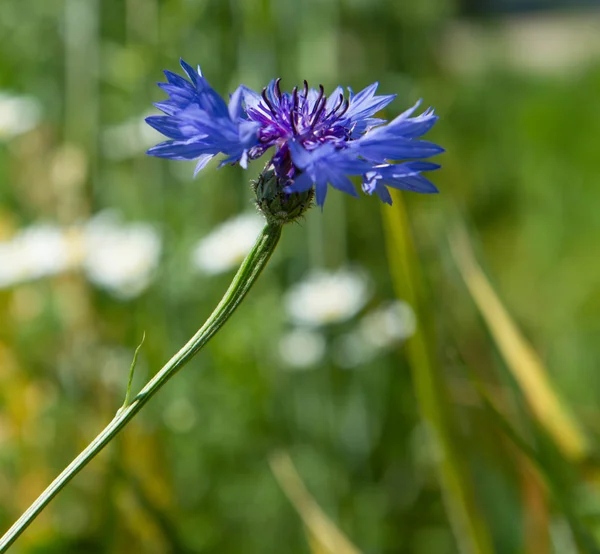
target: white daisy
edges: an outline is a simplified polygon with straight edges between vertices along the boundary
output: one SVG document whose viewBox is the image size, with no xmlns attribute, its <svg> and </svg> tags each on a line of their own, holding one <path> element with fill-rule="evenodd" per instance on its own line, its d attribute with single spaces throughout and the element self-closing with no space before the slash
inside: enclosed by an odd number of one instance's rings
<svg viewBox="0 0 600 554">
<path fill-rule="evenodd" d="M 410 305 L 402 301 L 393 301 L 379 307 L 364 316 L 354 330 L 341 336 L 335 343 L 334 354 L 336 362 L 342 367 L 351 368 L 368 362 L 380 354 L 390 349 L 394 344 L 398 344 L 413 335 L 416 329 L 416 317 Z"/>
<path fill-rule="evenodd" d="M 370 293 L 368 280 L 364 272 L 358 269 L 345 268 L 334 272 L 329 272 L 318 270 L 311 273 L 301 282 L 292 287 L 286 294 L 284 300 L 286 309 L 291 320 L 298 324 L 310 326 L 318 326 L 340 322 L 350 319 L 362 309 L 368 299 Z"/>
<path fill-rule="evenodd" d="M 109 211 L 100 213 L 86 223 L 83 229 L 84 256 L 83 268 L 90 281 L 120 298 L 131 298 L 143 292 L 151 282 L 152 276 L 158 265 L 162 244 L 161 237 L 153 226 L 147 223 L 122 224 L 116 212 Z"/>
<path fill-rule="evenodd" d="M 246 213 L 231 219 L 217 227 L 211 233 L 200 240 L 194 248 L 192 254 L 192 264 L 206 274 L 218 274 L 237 267 L 249 252 L 254 244 L 258 235 L 266 223 L 258 213 Z"/>
<path fill-rule="evenodd" d="M 24 133 L 34 128 L 39 122 L 41 115 L 41 109 L 38 101 L 33 98 L 25 96 L 19 96 L 0 91 L 0 140 L 6 140 Z"/>
<path fill-rule="evenodd" d="M 409 304 L 403 301 L 397 300 L 381 306 L 375 310 L 365 315 L 360 322 L 359 327 L 360 333 L 366 342 L 379 349 L 385 348 L 399 341 L 405 340 L 413 335 L 416 329 L 416 317 L 412 308 Z"/>
<path fill-rule="evenodd" d="M 294 329 L 282 336 L 279 342 L 279 354 L 282 360 L 288 368 L 300 370 L 309 368 L 318 364 L 324 357 L 326 350 L 326 340 L 322 334 L 312 330 L 306 329 Z"/>
<path fill-rule="evenodd" d="M 0 243 L 0 288 L 5 288 L 24 282 L 43 277 L 55 275 L 65 271 L 77 265 L 77 251 L 73 248 L 67 235 L 63 230 L 56 226 L 48 224 L 36 224 L 22 230 L 11 239 Z"/>
</svg>

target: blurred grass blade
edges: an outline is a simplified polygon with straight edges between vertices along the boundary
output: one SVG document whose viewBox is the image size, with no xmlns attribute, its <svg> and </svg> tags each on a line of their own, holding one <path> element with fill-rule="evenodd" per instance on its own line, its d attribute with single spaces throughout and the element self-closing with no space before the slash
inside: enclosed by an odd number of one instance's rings
<svg viewBox="0 0 600 554">
<path fill-rule="evenodd" d="M 543 489 L 551 494 L 556 505 L 563 514 L 571 529 L 579 554 L 600 554 L 600 551 L 595 540 L 582 522 L 573 503 L 570 491 L 565 489 L 561 483 L 561 479 L 555 477 L 536 451 L 522 438 L 518 432 L 497 406 L 478 379 L 473 375 L 473 382 L 477 389 L 486 411 L 496 425 L 512 443 L 520 459 L 529 466 L 529 474 Z"/>
<path fill-rule="evenodd" d="M 524 544 L 523 549 L 524 554 L 549 554 L 551 550 L 549 508 L 547 487 L 532 471 L 531 466 L 528 461 L 521 461 L 518 465 L 521 481 L 521 490 L 524 516 L 523 527 Z"/>
<path fill-rule="evenodd" d="M 305 525 L 305 531 L 311 554 L 332 554 L 332 551 L 327 548 L 322 542 L 311 533 L 309 529 Z"/>
<path fill-rule="evenodd" d="M 308 491 L 296 469 L 289 455 L 285 452 L 277 452 L 270 457 L 269 462 L 274 475 L 282 489 L 300 516 L 306 526 L 312 551 L 316 554 L 361 554 L 360 552 L 326 515 L 316 501 Z"/>
<path fill-rule="evenodd" d="M 450 240 L 452 253 L 469 291 L 488 326 L 493 337 L 507 365 L 520 387 L 532 411 L 540 423 L 553 438 L 566 457 L 574 461 L 581 460 L 589 453 L 589 445 L 585 436 L 574 418 L 559 398 L 539 357 L 521 334 L 504 307 L 475 259 L 466 231 L 461 227 L 456 229 Z"/>
<path fill-rule="evenodd" d="M 434 438 L 434 447 L 440 452 L 439 465 L 440 479 L 448 513 L 461 553 L 491 554 L 493 550 L 489 534 L 475 501 L 473 488 L 466 469 L 470 463 L 464 457 L 456 438 L 454 419 L 448 403 L 448 395 L 434 364 L 435 350 L 427 325 L 427 306 L 419 287 L 420 280 L 417 256 L 413 245 L 402 197 L 400 193 L 393 191 L 393 207 L 383 206 L 388 258 L 396 295 L 411 304 L 417 316 L 418 324 L 417 332 L 407 343 L 407 352 L 412 371 L 416 394 L 422 416 Z"/>
</svg>

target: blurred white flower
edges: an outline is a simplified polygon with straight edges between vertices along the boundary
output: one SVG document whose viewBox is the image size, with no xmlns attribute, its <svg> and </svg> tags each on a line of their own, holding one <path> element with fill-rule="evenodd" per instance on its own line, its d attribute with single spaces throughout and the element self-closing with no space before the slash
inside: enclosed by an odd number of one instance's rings
<svg viewBox="0 0 600 554">
<path fill-rule="evenodd" d="M 41 115 L 41 109 L 38 101 L 33 98 L 25 96 L 19 96 L 0 91 L 0 140 L 6 140 L 26 132 L 34 128 L 39 122 Z"/>
<path fill-rule="evenodd" d="M 24 229 L 11 239 L 0 243 L 0 288 L 5 288 L 24 282 L 42 277 L 55 275 L 74 267 L 77 263 L 77 249 L 71 245 L 66 233 L 57 226 L 44 224 L 36 224 Z"/>
<path fill-rule="evenodd" d="M 414 334 L 416 327 L 416 317 L 410 305 L 402 301 L 392 301 L 374 310 L 363 317 L 356 328 L 338 339 L 334 349 L 336 362 L 342 367 L 352 368 L 371 360 L 394 345 L 405 340 Z"/>
<path fill-rule="evenodd" d="M 294 329 L 282 336 L 279 342 L 279 354 L 283 362 L 291 369 L 307 369 L 319 363 L 324 357 L 326 350 L 326 340 L 322 334 L 312 330 L 304 329 Z"/>
<path fill-rule="evenodd" d="M 201 239 L 194 248 L 192 254 L 192 264 L 206 274 L 218 274 L 229 270 L 238 266 L 251 249 L 265 223 L 264 219 L 257 213 L 245 213 L 229 220 L 219 226 L 208 235 Z"/>
<path fill-rule="evenodd" d="M 370 293 L 368 280 L 364 272 L 358 269 L 345 268 L 334 272 L 328 272 L 320 270 L 311 272 L 303 281 L 295 285 L 286 293 L 284 301 L 289 316 L 295 323 L 311 326 L 317 326 L 341 322 L 350 319 L 360 311 L 368 299 Z"/>
<path fill-rule="evenodd" d="M 54 225 L 38 224 L 25 228 L 8 241 L 0 242 L 0 288 L 5 288 L 38 278 L 55 275 L 82 266 L 89 280 L 122 298 L 134 296 L 146 288 L 157 265 L 161 247 L 160 237 L 151 225 L 143 223 L 122 224 L 114 212 L 104 212 L 89 220 L 82 228 L 64 229 Z"/>
<path fill-rule="evenodd" d="M 366 342 L 376 348 L 386 348 L 396 342 L 404 340 L 413 335 L 416 329 L 416 318 L 413 309 L 408 303 L 397 300 L 384 305 L 365 315 L 360 322 L 359 327 L 359 331 Z"/>
<path fill-rule="evenodd" d="M 84 255 L 83 268 L 90 281 L 118 297 L 126 299 L 138 295 L 150 284 L 153 273 L 158 264 L 162 245 L 161 237 L 152 225 L 145 223 L 122 224 L 116 212 L 108 211 L 96 215 L 84 225 L 83 232 Z"/>
</svg>

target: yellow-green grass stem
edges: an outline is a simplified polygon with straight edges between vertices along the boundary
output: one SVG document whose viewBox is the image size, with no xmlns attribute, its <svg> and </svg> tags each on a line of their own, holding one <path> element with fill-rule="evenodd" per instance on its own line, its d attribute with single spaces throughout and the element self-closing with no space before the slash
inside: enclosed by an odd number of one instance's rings
<svg viewBox="0 0 600 554">
<path fill-rule="evenodd" d="M 383 206 L 383 213 L 389 264 L 396 294 L 411 304 L 417 316 L 418 328 L 414 336 L 406 344 L 408 360 L 412 370 L 416 396 L 422 417 L 433 440 L 432 446 L 439 454 L 439 475 L 448 514 L 461 552 L 465 554 L 493 554 L 493 549 L 490 535 L 476 503 L 473 487 L 460 452 L 460 446 L 457 441 L 457 431 L 450 408 L 448 396 L 432 355 L 431 334 L 427 325 L 426 304 L 420 285 L 419 263 L 417 258 L 401 193 L 393 191 L 393 207 Z"/>
<path fill-rule="evenodd" d="M 462 226 L 458 226 L 450 238 L 451 251 L 470 294 L 478 308 L 506 364 L 519 386 L 532 412 L 566 457 L 573 462 L 581 462 L 591 454 L 591 445 L 584 430 L 565 401 L 560 396 L 546 368 L 537 353 L 523 335 L 496 293 L 476 259 L 466 231 Z"/>
</svg>

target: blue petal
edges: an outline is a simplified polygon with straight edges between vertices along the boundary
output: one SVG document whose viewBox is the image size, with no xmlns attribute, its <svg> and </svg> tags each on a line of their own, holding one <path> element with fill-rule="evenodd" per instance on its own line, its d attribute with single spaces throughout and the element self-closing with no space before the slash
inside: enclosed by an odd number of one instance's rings
<svg viewBox="0 0 600 554">
<path fill-rule="evenodd" d="M 353 153 L 347 150 L 337 148 L 332 144 L 325 144 L 311 151 L 307 150 L 295 140 L 291 140 L 288 144 L 294 165 L 304 171 L 298 179 L 302 181 L 298 185 L 292 184 L 288 189 L 297 191 L 309 189 L 308 182 L 315 183 L 317 205 L 323 206 L 328 184 L 353 196 L 357 196 L 354 186 L 347 176 L 364 174 L 372 168 L 372 164 L 359 158 Z"/>
<path fill-rule="evenodd" d="M 434 115 L 433 110 L 429 109 L 417 117 L 410 117 L 420 105 L 420 101 L 386 125 L 382 125 L 370 130 L 364 135 L 350 144 L 351 148 L 356 150 L 359 154 L 367 159 L 380 163 L 389 160 L 393 160 L 413 158 L 426 158 L 440 153 L 444 151 L 440 146 L 427 141 L 413 139 L 421 136 L 431 129 L 438 118 Z"/>
<path fill-rule="evenodd" d="M 308 111 L 312 111 L 315 106 L 316 102 L 320 96 L 320 92 L 313 88 L 310 88 L 307 93 Z M 328 106 L 329 102 L 332 98 L 330 96 L 326 102 L 326 110 L 330 110 Z"/>
<path fill-rule="evenodd" d="M 374 96 L 378 86 L 376 82 L 354 95 L 350 88 L 350 104 L 348 110 L 342 120 L 348 124 L 358 122 L 367 118 L 373 115 L 385 107 L 395 99 L 396 95 L 392 95 Z"/>
<path fill-rule="evenodd" d="M 331 111 L 339 101 L 340 96 L 341 94 L 343 98 L 344 92 L 342 87 L 338 86 L 328 97 L 326 103 L 325 109 L 326 113 Z M 314 102 L 311 106 L 311 109 L 314 105 Z M 316 91 L 315 92 L 316 95 Z"/>
<path fill-rule="evenodd" d="M 239 124 L 238 133 L 238 138 L 240 145 L 247 149 L 250 149 L 258 143 L 258 133 L 260 126 L 258 123 L 250 121 L 243 121 Z"/>
<path fill-rule="evenodd" d="M 291 155 L 294 163 L 298 168 L 303 169 L 307 167 L 315 157 L 303 147 L 297 141 L 292 139 L 288 143 Z"/>
<path fill-rule="evenodd" d="M 424 171 L 431 171 L 439 169 L 441 165 L 430 162 L 413 161 L 397 164 L 388 164 L 380 166 L 374 166 L 372 170 L 373 175 L 377 175 L 384 178 L 396 178 L 417 175 Z"/>
<path fill-rule="evenodd" d="M 181 131 L 176 118 L 165 116 L 151 116 L 144 119 L 148 124 L 159 132 L 172 139 L 177 139 L 181 140 L 187 138 Z"/>
<path fill-rule="evenodd" d="M 260 94 L 257 93 L 251 89 L 247 87 L 242 85 L 240 88 L 242 89 L 242 94 L 244 103 L 247 109 L 250 108 L 257 108 L 262 101 L 263 100 Z"/>
<path fill-rule="evenodd" d="M 180 108 L 175 104 L 169 100 L 166 101 L 153 103 L 153 105 L 164 113 L 168 115 L 174 115 Z"/>
<path fill-rule="evenodd" d="M 169 102 L 181 109 L 183 109 L 193 102 L 198 100 L 198 96 L 196 91 L 185 88 L 178 87 L 168 83 L 158 83 L 158 86 L 166 92 L 169 96 Z"/>
<path fill-rule="evenodd" d="M 202 155 L 207 153 L 208 148 L 206 144 L 200 142 L 188 141 L 167 141 L 150 148 L 147 152 L 149 155 L 177 160 L 192 160 L 198 158 Z"/>
<path fill-rule="evenodd" d="M 292 184 L 284 188 L 284 192 L 288 193 L 295 192 L 299 193 L 304 192 L 308 190 L 312 187 L 314 183 L 311 177 L 306 173 L 301 173 L 296 176 Z"/>
<path fill-rule="evenodd" d="M 381 201 L 389 205 L 392 205 L 392 198 L 390 193 L 386 187 L 381 183 L 377 182 L 375 186 L 375 191 Z"/>
<path fill-rule="evenodd" d="M 334 188 L 358 198 L 358 194 L 352 182 L 348 178 L 345 174 L 333 171 L 327 172 L 329 182 Z"/>
<path fill-rule="evenodd" d="M 188 88 L 193 92 L 195 89 L 192 84 L 182 77 L 168 70 L 165 70 L 164 73 L 167 79 L 168 83 L 177 87 L 182 88 Z"/>
<path fill-rule="evenodd" d="M 366 174 L 367 180 L 373 180 L 377 177 L 382 178 L 397 178 L 417 175 L 424 171 L 431 171 L 439 169 L 441 165 L 430 162 L 413 161 L 397 164 L 386 164 L 373 166 L 372 171 Z"/>
<path fill-rule="evenodd" d="M 357 139 L 366 132 L 371 129 L 382 124 L 387 123 L 387 120 L 379 118 L 367 118 L 360 121 L 356 122 L 352 128 L 351 136 L 353 139 Z"/>
<path fill-rule="evenodd" d="M 441 167 L 437 164 L 426 162 L 407 162 L 400 164 L 390 164 L 374 166 L 371 171 L 367 172 L 363 177 L 362 189 L 368 194 L 375 192 L 380 199 L 387 204 L 392 204 L 392 199 L 386 187 L 391 187 L 397 189 L 430 194 L 438 192 L 438 190 L 433 183 L 420 174 L 421 171 L 432 171 Z"/>
<path fill-rule="evenodd" d="M 239 158 L 239 162 L 240 166 L 244 169 L 247 169 L 248 163 L 248 154 L 247 150 L 244 149 L 241 153 L 240 157 Z"/>
<path fill-rule="evenodd" d="M 426 112 L 423 114 L 413 118 L 407 118 L 401 115 L 388 123 L 385 127 L 387 133 L 408 138 L 418 138 L 430 130 L 439 118 L 431 112 Z"/>
<path fill-rule="evenodd" d="M 325 183 L 321 182 L 317 184 L 315 192 L 316 192 L 316 202 L 318 206 L 323 207 L 326 198 L 327 192 L 327 183 Z"/>
<path fill-rule="evenodd" d="M 235 92 L 231 95 L 228 107 L 228 113 L 231 120 L 234 121 L 241 119 L 244 113 L 244 109 L 242 104 L 243 98 L 243 90 L 241 86 L 234 91 Z"/>
<path fill-rule="evenodd" d="M 203 169 L 214 156 L 215 155 L 209 154 L 202 154 L 198 159 L 194 172 L 193 176 L 196 177 L 199 172 Z"/>
<path fill-rule="evenodd" d="M 180 57 L 180 65 L 191 81 L 193 85 L 196 85 L 198 76 L 201 76 L 200 68 L 198 65 L 198 70 L 197 72 L 188 64 Z"/>
<path fill-rule="evenodd" d="M 391 164 L 380 166 L 374 166 L 371 171 L 364 176 L 362 187 L 365 192 L 369 194 L 376 192 L 381 199 L 388 204 L 387 199 L 389 194 L 385 188 L 387 186 L 398 189 L 424 193 L 437 193 L 438 189 L 427 179 L 420 174 L 421 171 L 428 171 L 438 169 L 440 165 L 427 162 L 407 162 L 402 164 Z M 389 199 L 391 204 L 391 196 Z"/>
<path fill-rule="evenodd" d="M 201 92 L 200 90 L 198 93 L 195 100 L 201 109 L 205 111 L 213 117 L 222 118 L 228 117 L 228 109 L 226 103 L 216 91 L 215 92 L 205 79 L 200 78 L 206 85 Z"/>
<path fill-rule="evenodd" d="M 426 171 L 431 171 L 436 170 L 441 168 L 441 165 L 431 162 L 415 161 L 407 162 L 401 165 L 407 166 L 411 171 L 415 171 L 419 172 Z"/>
<path fill-rule="evenodd" d="M 398 118 L 406 119 L 410 117 L 417 109 L 421 104 L 423 99 L 419 99 L 414 105 L 403 112 Z"/>
<path fill-rule="evenodd" d="M 408 190 L 415 192 L 432 194 L 433 193 L 438 193 L 439 191 L 436 186 L 422 175 L 416 175 L 414 176 L 408 176 L 395 179 L 383 179 L 383 181 L 386 185 L 397 189 Z"/>
<path fill-rule="evenodd" d="M 280 102 L 279 98 L 276 92 L 276 80 L 272 79 L 266 88 L 266 96 L 273 106 L 279 106 Z"/>
<path fill-rule="evenodd" d="M 445 150 L 437 145 L 428 141 L 420 140 L 415 140 L 378 135 L 377 137 L 369 138 L 365 140 L 360 139 L 351 143 L 350 147 L 360 155 L 367 159 L 380 163 L 390 160 L 397 160 L 415 158 L 427 158 L 441 153 Z M 369 137 L 369 132 L 365 137 Z"/>
</svg>

